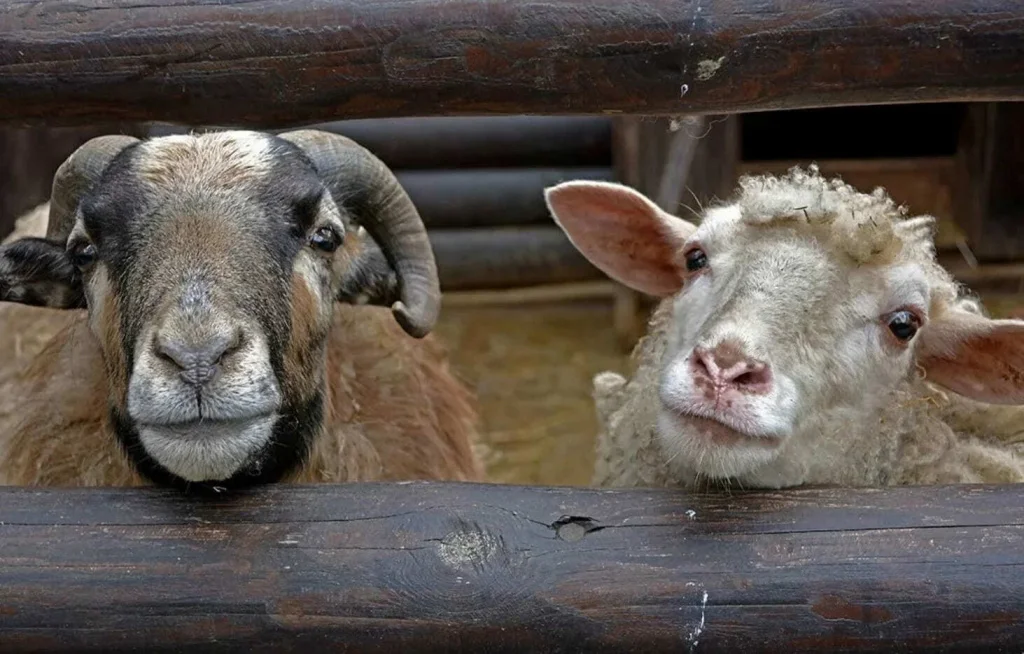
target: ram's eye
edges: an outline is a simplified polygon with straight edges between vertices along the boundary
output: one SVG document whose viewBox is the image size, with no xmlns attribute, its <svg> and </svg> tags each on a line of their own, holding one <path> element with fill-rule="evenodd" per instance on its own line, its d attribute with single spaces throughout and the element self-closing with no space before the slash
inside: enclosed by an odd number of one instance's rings
<svg viewBox="0 0 1024 654">
<path fill-rule="evenodd" d="M 687 252 L 685 256 L 685 265 L 688 272 L 695 272 L 707 267 L 708 263 L 708 259 L 706 254 L 701 248 L 694 248 Z"/>
<path fill-rule="evenodd" d="M 84 270 L 94 263 L 98 254 L 96 246 L 86 241 L 82 241 L 73 245 L 69 248 L 69 256 L 73 265 L 80 270 Z"/>
<path fill-rule="evenodd" d="M 310 245 L 315 248 L 324 252 L 331 253 L 337 250 L 341 244 L 342 238 L 334 228 L 327 226 L 316 229 L 310 237 Z"/>
<path fill-rule="evenodd" d="M 900 310 L 890 315 L 887 320 L 887 325 L 893 336 L 902 342 L 908 342 L 915 336 L 921 325 L 921 321 L 913 312 L 905 310 Z"/>
</svg>

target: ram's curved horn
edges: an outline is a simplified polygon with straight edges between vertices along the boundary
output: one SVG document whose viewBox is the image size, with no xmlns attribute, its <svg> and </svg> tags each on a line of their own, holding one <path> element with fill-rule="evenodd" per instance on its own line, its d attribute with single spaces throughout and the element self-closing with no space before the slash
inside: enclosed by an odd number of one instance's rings
<svg viewBox="0 0 1024 654">
<path fill-rule="evenodd" d="M 439 313 L 441 296 L 434 254 L 424 225 L 413 203 L 392 172 L 380 159 L 347 137 L 317 130 L 295 130 L 278 135 L 296 145 L 312 160 L 337 201 L 348 209 L 379 245 L 385 257 L 396 272 L 400 299 L 391 306 L 395 318 L 407 333 L 421 339 L 433 329 Z"/>
</svg>

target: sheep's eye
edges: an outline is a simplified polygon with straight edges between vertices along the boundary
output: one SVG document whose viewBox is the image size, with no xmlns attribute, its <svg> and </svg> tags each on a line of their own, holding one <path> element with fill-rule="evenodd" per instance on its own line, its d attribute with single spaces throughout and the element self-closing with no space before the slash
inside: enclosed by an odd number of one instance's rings
<svg viewBox="0 0 1024 654">
<path fill-rule="evenodd" d="M 341 238 L 337 231 L 330 227 L 325 226 L 317 229 L 310 237 L 310 245 L 315 248 L 328 253 L 332 253 L 337 250 L 341 243 Z"/>
<path fill-rule="evenodd" d="M 917 332 L 920 326 L 920 321 L 916 315 L 909 311 L 903 310 L 895 313 L 890 316 L 888 322 L 888 327 L 894 336 L 899 340 L 903 342 L 907 342 L 913 338 Z"/>
<path fill-rule="evenodd" d="M 687 271 L 691 272 L 695 272 L 708 266 L 708 260 L 704 251 L 698 248 L 696 248 L 689 251 L 685 256 L 685 263 Z"/>
<path fill-rule="evenodd" d="M 82 242 L 75 245 L 70 249 L 69 254 L 72 264 L 77 268 L 81 270 L 90 266 L 97 259 L 97 249 L 92 243 Z"/>
</svg>

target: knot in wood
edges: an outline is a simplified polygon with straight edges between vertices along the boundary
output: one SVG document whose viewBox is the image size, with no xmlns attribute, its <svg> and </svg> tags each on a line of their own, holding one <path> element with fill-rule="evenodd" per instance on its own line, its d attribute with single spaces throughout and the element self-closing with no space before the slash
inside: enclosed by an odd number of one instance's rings
<svg viewBox="0 0 1024 654">
<path fill-rule="evenodd" d="M 438 551 L 439 556 L 444 563 L 453 568 L 481 568 L 499 550 L 500 544 L 496 538 L 476 525 L 465 525 L 460 529 L 449 533 L 441 540 Z"/>
</svg>

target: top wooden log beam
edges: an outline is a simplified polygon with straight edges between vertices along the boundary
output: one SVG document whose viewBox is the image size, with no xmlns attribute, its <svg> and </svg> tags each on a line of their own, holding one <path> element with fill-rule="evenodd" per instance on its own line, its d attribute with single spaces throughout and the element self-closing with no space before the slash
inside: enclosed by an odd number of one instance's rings
<svg viewBox="0 0 1024 654">
<path fill-rule="evenodd" d="M 81 124 L 99 121 L 170 121 L 272 127 L 348 118 L 468 114 L 709 113 L 886 103 L 1024 99 L 1024 7 L 1019 0 L 373 0 L 227 0 L 186 2 L 182 0 L 0 0 L 0 120 L 15 123 Z"/>
</svg>

